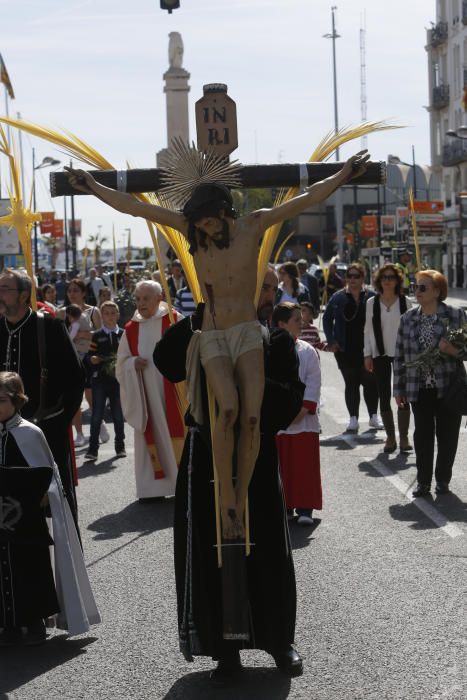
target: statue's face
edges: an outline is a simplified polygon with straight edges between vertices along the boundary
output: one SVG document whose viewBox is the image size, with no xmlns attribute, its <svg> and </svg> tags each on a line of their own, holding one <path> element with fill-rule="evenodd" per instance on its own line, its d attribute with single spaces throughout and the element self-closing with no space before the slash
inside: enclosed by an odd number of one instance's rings
<svg viewBox="0 0 467 700">
<path fill-rule="evenodd" d="M 199 230 L 205 233 L 208 237 L 213 238 L 223 232 L 224 222 L 223 218 L 213 217 L 202 217 L 199 221 L 195 222 L 195 227 Z"/>
</svg>

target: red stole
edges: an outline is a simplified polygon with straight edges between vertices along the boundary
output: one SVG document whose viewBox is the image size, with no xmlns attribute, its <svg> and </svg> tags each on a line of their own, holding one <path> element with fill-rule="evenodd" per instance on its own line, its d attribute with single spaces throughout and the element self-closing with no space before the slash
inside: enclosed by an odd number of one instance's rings
<svg viewBox="0 0 467 700">
<path fill-rule="evenodd" d="M 177 463 L 178 465 L 185 433 L 184 425 L 178 403 L 175 385 L 163 377 L 166 418 Z M 148 414 L 148 418 L 144 436 L 154 471 L 154 479 L 161 479 L 165 476 L 158 456 L 153 429 L 153 425 L 149 402 L 146 395 L 146 401 Z M 140 324 L 136 321 L 130 320 L 125 326 L 126 335 L 130 351 L 133 356 L 139 356 L 138 348 L 139 328 Z M 170 320 L 168 314 L 162 318 L 161 338 L 170 325 Z"/>
</svg>

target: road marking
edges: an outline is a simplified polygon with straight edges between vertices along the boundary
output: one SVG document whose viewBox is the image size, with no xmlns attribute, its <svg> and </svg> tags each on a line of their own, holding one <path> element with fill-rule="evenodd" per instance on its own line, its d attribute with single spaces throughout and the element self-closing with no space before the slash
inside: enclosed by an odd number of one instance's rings
<svg viewBox="0 0 467 700">
<path fill-rule="evenodd" d="M 408 485 L 402 478 L 377 458 L 364 461 L 371 466 L 405 497 L 408 501 L 412 503 L 441 530 L 447 535 L 452 538 L 463 536 L 464 532 L 456 525 L 452 523 L 433 505 L 423 497 L 415 498 L 412 495 L 412 486 Z M 369 445 L 365 444 L 359 444 L 356 440 L 356 435 L 342 434 L 326 438 L 323 442 L 338 439 L 348 444 L 354 450 L 360 450 Z"/>
<path fill-rule="evenodd" d="M 358 435 L 358 441 L 357 439 L 357 435 L 342 433 L 330 436 L 321 437 L 320 444 L 325 446 L 336 441 L 346 442 L 353 450 L 360 450 L 369 446 L 370 445 L 379 445 L 379 443 L 375 443 L 374 441 L 377 436 L 376 431 L 374 431 L 370 434 L 362 434 Z"/>
<path fill-rule="evenodd" d="M 376 471 L 388 481 L 410 502 L 415 506 L 441 530 L 447 535 L 452 538 L 463 536 L 464 532 L 456 525 L 452 523 L 433 505 L 423 497 L 415 498 L 412 495 L 412 486 L 407 485 L 403 479 L 377 458 L 365 462 L 373 467 Z"/>
</svg>

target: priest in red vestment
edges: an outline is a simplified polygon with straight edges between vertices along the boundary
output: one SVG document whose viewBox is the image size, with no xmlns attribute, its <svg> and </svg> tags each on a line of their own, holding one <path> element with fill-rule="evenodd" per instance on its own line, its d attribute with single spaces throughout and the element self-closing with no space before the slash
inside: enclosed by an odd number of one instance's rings
<svg viewBox="0 0 467 700">
<path fill-rule="evenodd" d="M 116 369 L 116 376 L 119 382 L 122 408 L 125 419 L 134 429 L 136 494 L 140 501 L 174 495 L 179 461 L 184 440 L 184 427 L 175 386 L 163 377 L 153 364 L 154 347 L 170 324 L 167 305 L 163 303 L 161 286 L 155 281 L 140 281 L 135 288 L 136 311 L 133 317 L 125 326 L 125 331 L 118 349 Z"/>
</svg>

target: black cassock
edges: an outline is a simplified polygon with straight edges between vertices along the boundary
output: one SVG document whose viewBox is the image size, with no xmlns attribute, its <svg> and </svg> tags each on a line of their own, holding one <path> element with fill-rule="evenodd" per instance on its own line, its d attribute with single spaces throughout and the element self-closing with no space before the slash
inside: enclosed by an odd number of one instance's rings
<svg viewBox="0 0 467 700">
<path fill-rule="evenodd" d="M 73 417 L 80 406 L 84 388 L 84 371 L 63 322 L 44 314 L 46 354 L 48 375 L 44 417 L 36 422 L 44 433 L 58 467 L 64 490 L 72 512 L 75 518 L 77 513 L 76 499 L 73 475 L 71 452 L 68 429 Z M 29 401 L 22 409 L 22 414 L 25 419 L 34 421 L 39 407 L 40 399 L 40 380 L 41 372 L 38 341 L 37 318 L 34 312 L 29 313 L 17 324 L 9 324 L 4 317 L 0 319 L 0 370 L 16 371 L 22 378 Z"/>
<path fill-rule="evenodd" d="M 178 475 L 175 500 L 174 539 L 178 617 L 181 648 L 187 658 L 193 655 L 206 655 L 216 659 L 234 648 L 258 648 L 273 654 L 294 642 L 296 607 L 296 590 L 294 569 L 274 435 L 289 425 L 302 407 L 304 386 L 298 379 L 298 363 L 293 340 L 286 331 L 274 330 L 265 334 L 265 372 L 266 380 L 261 419 L 261 441 L 259 455 L 249 489 L 250 539 L 254 544 L 247 560 L 247 586 L 251 628 L 249 642 L 227 641 L 223 639 L 221 572 L 217 563 L 211 439 L 208 418 L 203 426 L 196 426 L 188 412 L 185 423 L 195 430 L 187 437 Z M 203 306 L 199 305 L 196 314 L 170 327 L 155 348 L 154 363 L 165 377 L 174 382 L 185 380 L 186 351 L 194 330 L 201 327 Z M 193 439 L 191 490 L 192 497 L 191 584 L 187 586 L 187 543 L 188 469 L 191 439 Z M 205 376 L 201 369 L 204 407 L 204 416 L 208 416 Z M 196 644 L 190 644 L 190 628 L 196 629 Z M 192 621 L 187 618 L 187 609 L 191 610 Z"/>
<path fill-rule="evenodd" d="M 49 550 L 49 546 L 52 542 L 47 526 L 44 511 L 40 506 L 40 502 L 47 491 L 53 473 L 51 468 L 30 468 L 6 425 L 0 423 L 1 456 L 0 465 L 0 628 L 7 627 L 25 626 L 56 614 L 59 610 Z"/>
</svg>

